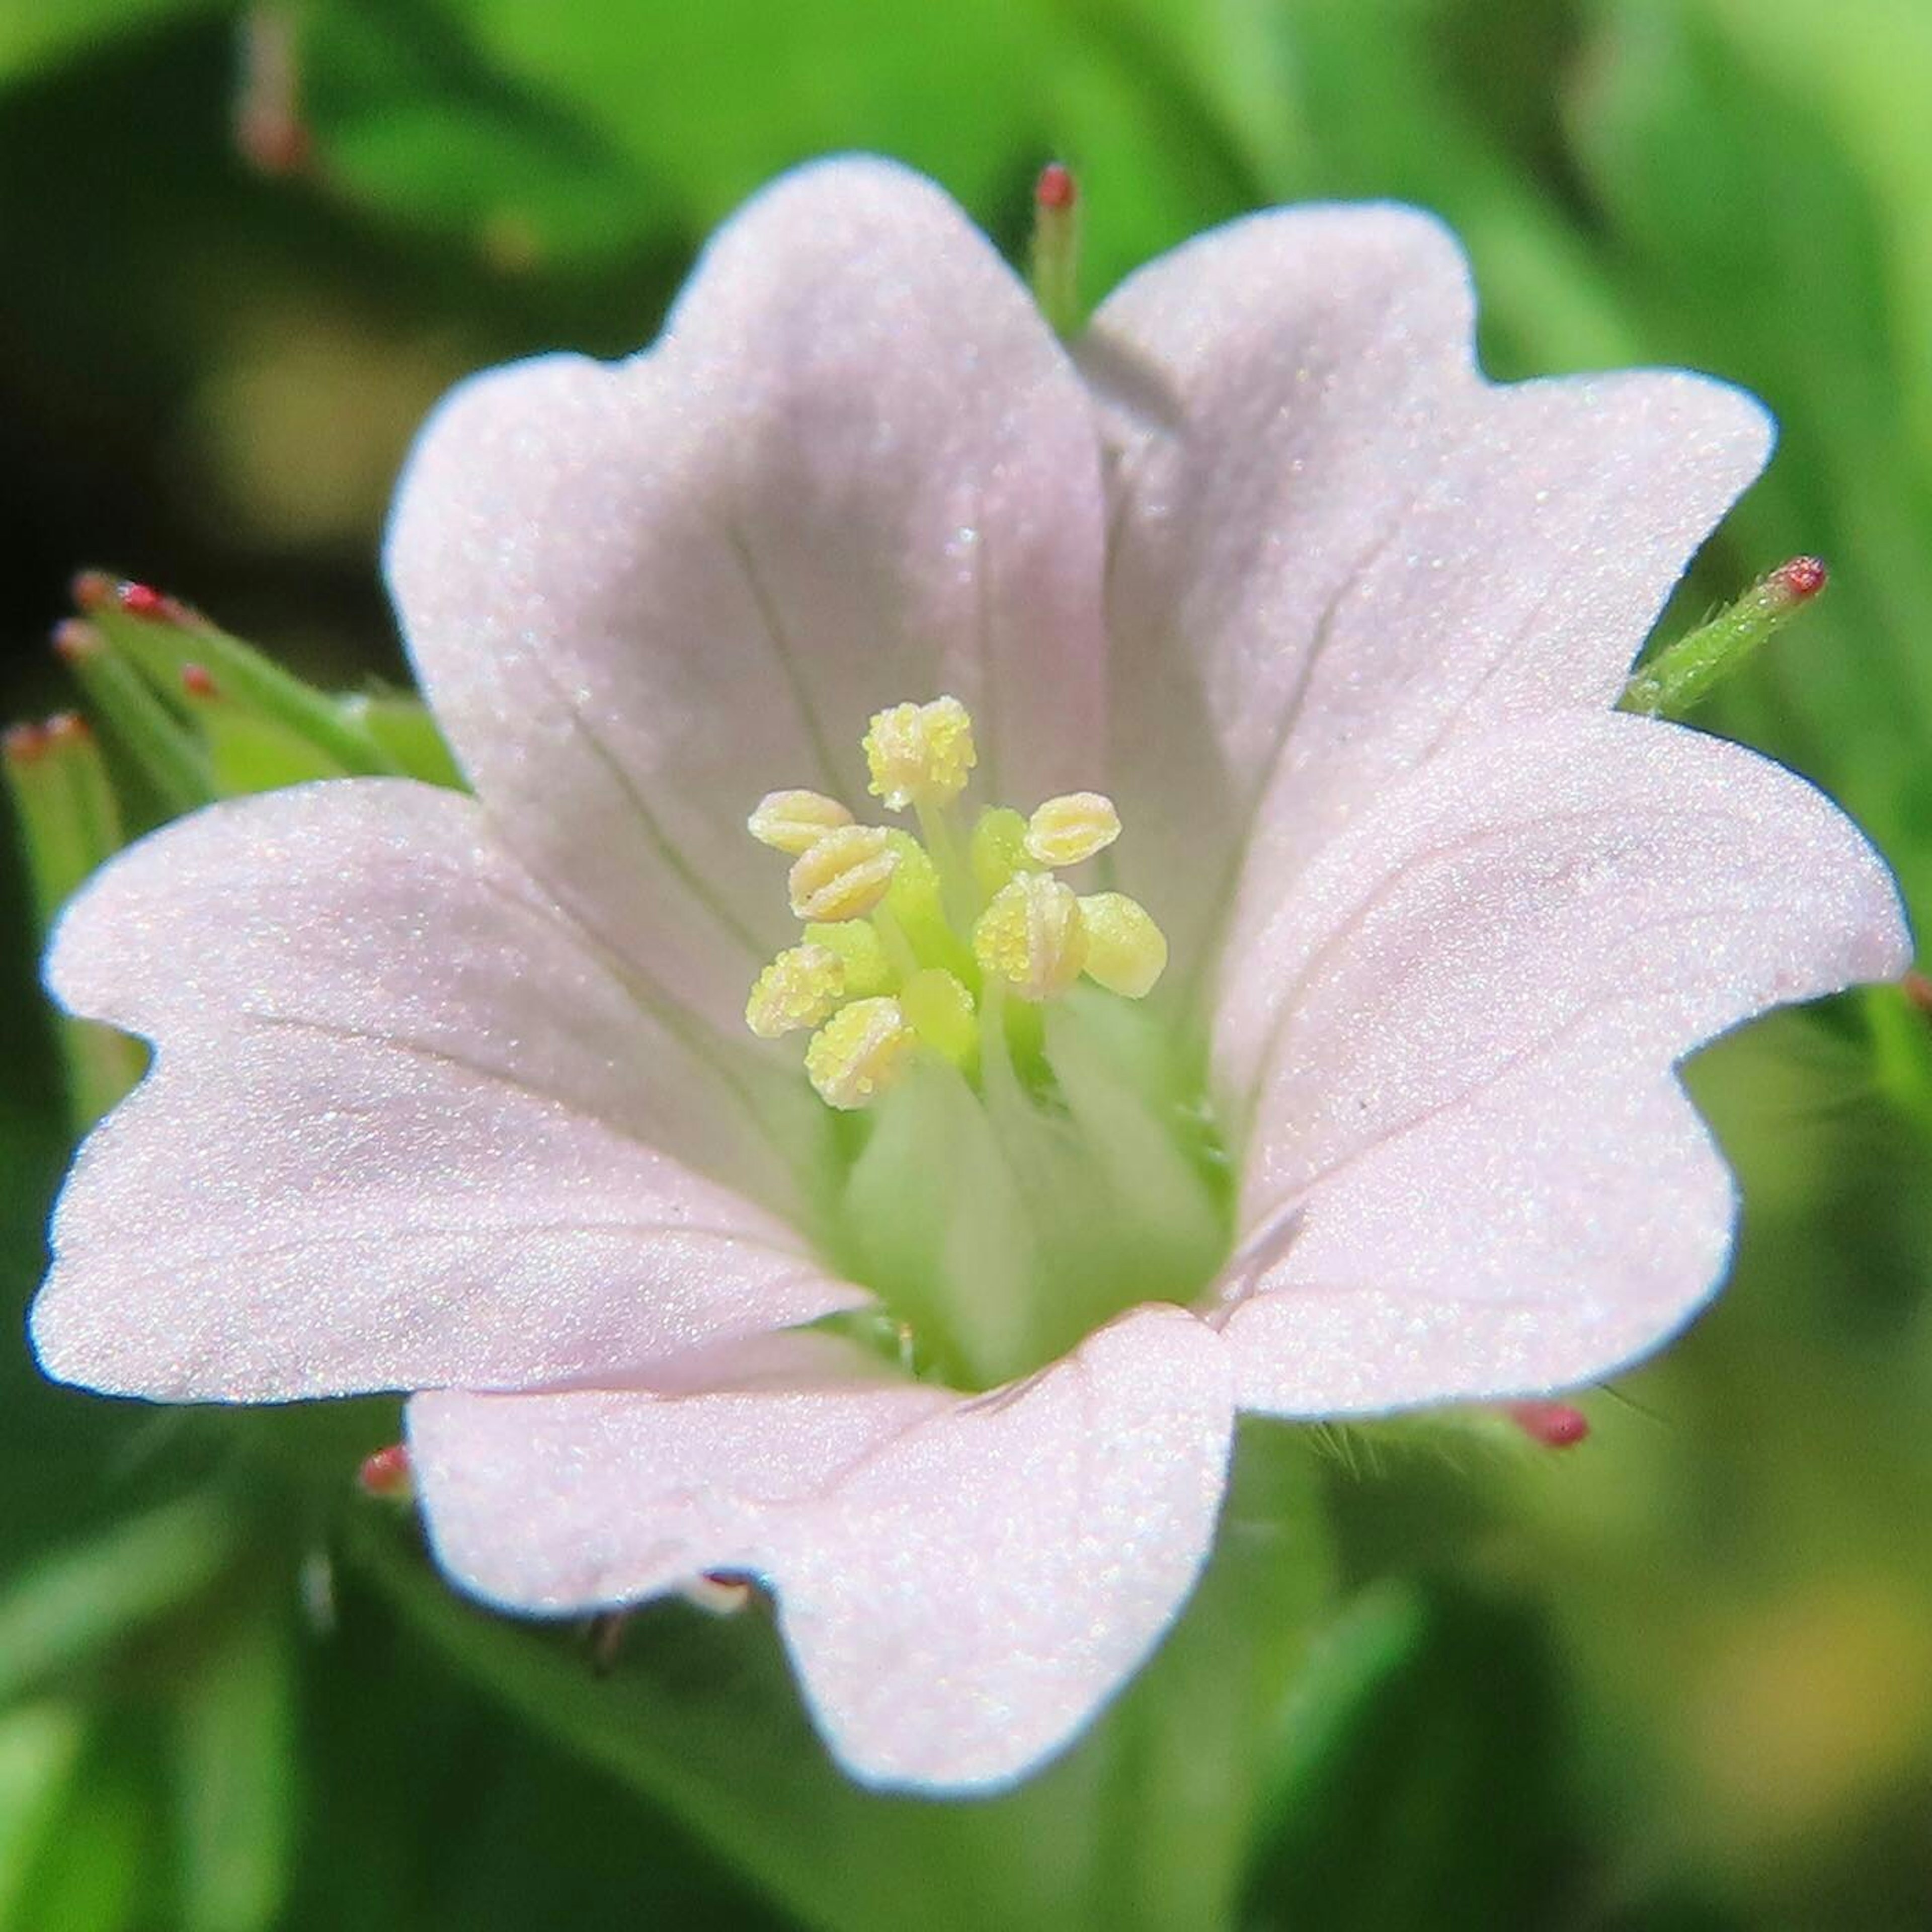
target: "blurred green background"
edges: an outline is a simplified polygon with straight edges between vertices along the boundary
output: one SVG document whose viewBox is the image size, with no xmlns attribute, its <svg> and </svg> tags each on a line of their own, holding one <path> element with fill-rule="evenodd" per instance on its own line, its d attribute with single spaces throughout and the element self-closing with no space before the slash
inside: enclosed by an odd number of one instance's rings
<svg viewBox="0 0 1932 1932">
<path fill-rule="evenodd" d="M 1693 1079 L 1740 1173 L 1747 1213 L 1731 1290 L 1667 1359 L 1588 1400 L 1592 1440 L 1559 1456 L 1478 1429 L 1426 1436 L 1251 1430 L 1214 1576 L 1154 1671 L 1065 1766 L 997 1805 L 883 1804 L 843 1787 L 800 1726 L 761 1612 L 719 1624 L 676 1605 L 650 1612 L 602 1678 L 576 1634 L 538 1636 L 474 1616 L 425 1576 L 404 1522 L 354 1492 L 356 1460 L 395 1433 L 383 1403 L 278 1416 L 159 1415 L 40 1386 L 22 1348 L 0 1349 L 0 1929 L 886 1925 L 1893 1928 L 1932 1926 L 1931 1021 L 1886 992 L 1763 1024 L 1703 1055 Z M 1774 466 L 1701 560 L 1670 624 L 1680 627 L 1790 554 L 1824 554 L 1834 587 L 1701 721 L 1775 752 L 1844 800 L 1892 857 L 1922 927 L 1932 889 L 1932 6 L 1899 0 L 966 0 L 928 8 L 841 0 L 341 0 L 251 10 L 206 0 L 0 0 L 0 710 L 29 716 L 71 700 L 45 639 L 82 563 L 159 580 L 326 682 L 403 676 L 374 563 L 388 485 L 412 429 L 441 388 L 472 367 L 554 345 L 616 353 L 645 341 L 704 233 L 743 195 L 791 160 L 846 146 L 882 149 L 932 172 L 1016 251 L 1040 164 L 1065 158 L 1084 185 L 1088 298 L 1169 244 L 1245 208 L 1313 196 L 1396 196 L 1439 210 L 1466 238 L 1482 295 L 1486 363 L 1502 377 L 1651 362 L 1693 365 L 1756 389 L 1784 425 Z M 0 1294 L 25 1307 L 64 1137 L 18 867 L 0 860 Z"/>
</svg>

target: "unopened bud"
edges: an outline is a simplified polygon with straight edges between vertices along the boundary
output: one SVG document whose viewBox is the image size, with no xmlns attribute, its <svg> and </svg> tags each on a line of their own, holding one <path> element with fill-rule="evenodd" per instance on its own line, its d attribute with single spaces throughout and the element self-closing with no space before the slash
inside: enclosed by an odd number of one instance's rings
<svg viewBox="0 0 1932 1932">
<path fill-rule="evenodd" d="M 827 832 L 853 824 L 853 814 L 840 801 L 809 790 L 784 790 L 766 794 L 747 820 L 747 830 L 762 844 L 794 856 L 802 855 Z"/>
<path fill-rule="evenodd" d="M 850 824 L 824 835 L 796 860 L 788 878 L 791 910 L 800 920 L 838 922 L 862 917 L 872 912 L 884 897 L 899 860 L 884 828 Z"/>
<path fill-rule="evenodd" d="M 1070 169 L 1055 161 L 1044 166 L 1036 180 L 1034 200 L 1034 223 L 1030 253 L 1030 280 L 1035 298 L 1048 324 L 1063 338 L 1077 332 L 1081 320 L 1078 290 L 1079 208 L 1077 182 Z"/>
<path fill-rule="evenodd" d="M 1770 573 L 1710 621 L 1661 650 L 1632 676 L 1619 702 L 1621 709 L 1642 715 L 1678 718 L 1695 706 L 1711 690 L 1743 666 L 1761 646 L 1822 591 L 1828 580 L 1826 566 L 1816 556 L 1793 559 Z"/>
</svg>

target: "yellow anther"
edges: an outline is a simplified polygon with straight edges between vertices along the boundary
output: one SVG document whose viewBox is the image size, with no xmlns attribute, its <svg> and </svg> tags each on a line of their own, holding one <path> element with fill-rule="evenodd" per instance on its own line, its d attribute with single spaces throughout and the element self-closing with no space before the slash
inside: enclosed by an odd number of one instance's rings
<svg viewBox="0 0 1932 1932">
<path fill-rule="evenodd" d="M 1088 942 L 1084 970 L 1088 976 L 1110 992 L 1132 1000 L 1144 997 L 1158 981 L 1168 964 L 1168 949 L 1164 936 L 1149 913 L 1138 902 L 1121 893 L 1106 892 L 1082 897 L 1079 904 Z"/>
<path fill-rule="evenodd" d="M 802 854 L 829 832 L 853 824 L 853 814 L 838 800 L 809 790 L 777 790 L 765 795 L 747 820 L 747 828 L 755 838 L 774 849 L 795 856 Z"/>
<path fill-rule="evenodd" d="M 872 1104 L 902 1072 L 918 1040 L 896 998 L 878 997 L 857 1000 L 841 1010 L 813 1037 L 806 1050 L 805 1069 L 814 1088 L 830 1106 L 842 1110 L 859 1109 Z"/>
<path fill-rule="evenodd" d="M 838 922 L 866 916 L 881 902 L 899 860 L 884 829 L 854 824 L 826 832 L 794 861 L 788 880 L 791 910 L 802 921 Z"/>
<path fill-rule="evenodd" d="M 1028 820 L 1024 841 L 1026 852 L 1039 863 L 1052 867 L 1070 866 L 1083 862 L 1113 843 L 1120 833 L 1120 822 L 1113 802 L 1102 794 L 1082 792 L 1054 797 L 1041 804 Z"/>
<path fill-rule="evenodd" d="M 1046 873 L 1023 873 L 998 892 L 974 928 L 974 950 L 982 970 L 1004 981 L 1022 999 L 1041 1002 L 1064 992 L 1077 980 L 1085 962 L 1088 944 L 1079 902 L 1070 889 Z"/>
<path fill-rule="evenodd" d="M 913 806 L 942 806 L 951 803 L 964 789 L 976 761 L 970 718 L 958 700 L 946 695 L 926 704 L 902 704 L 874 714 L 862 744 L 870 774 L 870 790 L 894 812 Z"/>
<path fill-rule="evenodd" d="M 997 807 L 982 812 L 975 824 L 969 844 L 969 861 L 976 885 L 983 897 L 990 899 L 1020 871 L 1033 868 L 1026 848 L 1028 822 L 1020 813 L 1009 808 Z"/>
<path fill-rule="evenodd" d="M 898 995 L 902 1010 L 922 1042 L 959 1066 L 970 1059 L 979 1042 L 973 998 L 965 986 L 953 974 L 941 968 L 922 968 L 909 979 Z"/>
<path fill-rule="evenodd" d="M 842 963 L 844 974 L 843 995 L 854 998 L 869 997 L 890 989 L 893 974 L 880 935 L 870 922 L 860 920 L 838 922 L 814 922 L 806 926 L 804 937 L 806 942 L 835 953 Z"/>
<path fill-rule="evenodd" d="M 745 1019 L 752 1033 L 769 1040 L 818 1024 L 826 1018 L 847 990 L 847 969 L 839 954 L 824 946 L 808 943 L 782 951 L 760 974 L 747 1001 Z"/>
</svg>

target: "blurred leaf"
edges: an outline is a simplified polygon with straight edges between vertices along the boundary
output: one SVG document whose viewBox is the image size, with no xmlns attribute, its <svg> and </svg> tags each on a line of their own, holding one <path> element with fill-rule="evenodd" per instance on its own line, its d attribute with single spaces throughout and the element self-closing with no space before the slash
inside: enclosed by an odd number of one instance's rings
<svg viewBox="0 0 1932 1932">
<path fill-rule="evenodd" d="M 1834 587 L 1799 634 L 1770 654 L 1764 670 L 1724 694 L 1718 716 L 1825 779 L 1887 844 L 1914 900 L 1932 898 L 1932 791 L 1924 755 L 1924 722 L 1932 716 L 1932 657 L 1922 648 L 1922 614 L 1932 603 L 1932 551 L 1921 535 L 1932 516 L 1932 467 L 1900 433 L 1901 353 L 1884 231 L 1868 190 L 1808 92 L 1788 92 L 1740 57 L 1729 14 L 1705 0 L 1598 0 L 1600 38 L 1574 109 L 1579 151 L 1630 260 L 1661 358 L 1718 370 L 1761 394 L 1783 425 L 1780 454 L 1728 526 L 1758 568 L 1801 550 L 1822 550 L 1833 566 Z"/>
<path fill-rule="evenodd" d="M 176 1719 L 176 1790 L 180 1834 L 183 1932 L 262 1932 L 275 1924 L 287 1885 L 298 1772 L 291 1676 L 293 1660 L 286 1617 L 272 1605 L 240 1618 L 202 1658 L 180 1694 Z"/>
<path fill-rule="evenodd" d="M 1287 171 L 1268 181 L 1270 199 L 1368 196 L 1408 200 L 1448 219 L 1475 266 L 1486 354 L 1499 374 L 1510 376 L 1616 366 L 1640 359 L 1630 320 L 1601 264 L 1559 205 L 1529 178 L 1455 83 L 1438 43 L 1466 20 L 1455 0 L 1299 0 L 1281 10 L 1290 40 L 1285 58 L 1292 86 L 1276 110 L 1296 124 Z"/>
<path fill-rule="evenodd" d="M 28 1878 L 16 1912 L 21 1932 L 148 1932 L 158 1923 L 155 1912 L 142 1910 L 144 1882 L 156 1880 L 151 1815 L 141 1780 L 141 1766 L 123 1748 L 128 1728 L 122 1724 L 92 1741 L 68 1790 L 66 1802 Z"/>
<path fill-rule="evenodd" d="M 0 0 L 0 83 L 34 73 L 64 60 L 96 53 L 108 40 L 179 16 L 214 11 L 232 0 Z"/>
<path fill-rule="evenodd" d="M 1025 10 L 973 6 L 900 12 L 885 33 L 871 0 L 826 0 L 804 8 L 785 0 L 746 0 L 725 17 L 701 8 L 558 8 L 544 0 L 340 0 L 314 14 L 302 38 L 303 96 L 326 184 L 386 216 L 454 237 L 511 269 L 635 252 L 658 237 L 698 233 L 788 163 L 848 144 L 858 127 L 868 145 L 938 172 L 970 196 L 994 181 L 1027 122 L 1038 31 Z"/>
<path fill-rule="evenodd" d="M 42 1557 L 10 1579 L 0 1598 L 0 1705 L 122 1638 L 149 1618 L 182 1604 L 209 1586 L 234 1558 L 236 1519 L 214 1502 L 196 1498 L 169 1504 L 106 1529 L 86 1541 Z"/>
<path fill-rule="evenodd" d="M 14 1910 L 26 1889 L 31 1870 L 47 1834 L 54 1826 L 80 1758 L 85 1731 L 80 1714 L 65 1705 L 28 1705 L 0 1714 L 0 1928 L 32 1932 Z"/>
<path fill-rule="evenodd" d="M 1277 1774 L 1275 1823 L 1253 1872 L 1246 1923 L 1258 1931 L 1316 1925 L 1329 1932 L 1382 1932 L 1423 1925 L 1442 1932 L 1552 1923 L 1565 1892 L 1570 1859 L 1553 1672 L 1536 1614 L 1484 1601 L 1460 1586 L 1386 1585 L 1362 1599 L 1319 1645 L 1312 1658 Z"/>
<path fill-rule="evenodd" d="M 302 107 L 319 142 L 322 177 L 330 190 L 394 219 L 445 234 L 518 267 L 533 255 L 561 259 L 634 245 L 638 226 L 660 202 L 632 158 L 580 114 L 572 103 L 550 98 L 515 70 L 490 60 L 455 0 L 334 0 L 305 19 L 302 40 Z"/>
</svg>

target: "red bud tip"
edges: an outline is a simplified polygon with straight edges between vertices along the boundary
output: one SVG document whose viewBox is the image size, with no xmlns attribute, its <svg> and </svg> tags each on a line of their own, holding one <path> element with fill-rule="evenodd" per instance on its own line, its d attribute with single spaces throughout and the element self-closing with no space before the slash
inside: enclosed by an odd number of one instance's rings
<svg viewBox="0 0 1932 1932">
<path fill-rule="evenodd" d="M 310 128 L 279 108 L 247 104 L 236 111 L 236 140 L 242 159 L 259 172 L 272 178 L 298 176 L 308 170 L 314 154 L 314 140 Z"/>
<path fill-rule="evenodd" d="M 380 1450 L 365 1458 L 359 1468 L 356 1481 L 366 1496 L 387 1499 L 406 1499 L 412 1490 L 412 1474 L 408 1449 L 405 1444 L 395 1444 Z"/>
<path fill-rule="evenodd" d="M 1915 969 L 1907 971 L 1900 982 L 1901 988 L 1909 1002 L 1923 1015 L 1932 1018 L 1932 979 L 1920 970 Z"/>
<path fill-rule="evenodd" d="M 1061 163 L 1052 162 L 1043 167 L 1037 179 L 1035 192 L 1037 206 L 1043 211 L 1064 212 L 1073 208 L 1077 198 L 1077 184 L 1071 170 Z"/>
<path fill-rule="evenodd" d="M 190 698 L 204 700 L 213 700 L 220 694 L 215 679 L 206 667 L 196 663 L 189 662 L 181 666 L 180 680 L 184 694 Z"/>
<path fill-rule="evenodd" d="M 48 748 L 46 728 L 33 722 L 20 722 L 8 728 L 0 736 L 0 750 L 9 764 L 23 764 L 36 761 Z"/>
<path fill-rule="evenodd" d="M 104 648 L 104 640 L 96 628 L 80 619 L 68 619 L 56 625 L 52 634 L 52 646 L 58 656 L 70 664 L 98 654 Z"/>
<path fill-rule="evenodd" d="M 120 610 L 128 616 L 159 620 L 172 615 L 172 600 L 148 585 L 133 582 L 123 582 L 117 586 L 114 598 Z"/>
<path fill-rule="evenodd" d="M 1584 1441 L 1590 1432 L 1588 1419 L 1580 1410 L 1568 1404 L 1551 1401 L 1524 1401 L 1505 1405 L 1503 1412 L 1532 1442 L 1551 1450 L 1570 1448 Z"/>
<path fill-rule="evenodd" d="M 309 167 L 314 156 L 314 140 L 302 114 L 298 28 L 292 8 L 262 3 L 250 8 L 242 21 L 240 83 L 234 111 L 234 134 L 238 150 L 245 162 L 269 177 L 298 174 Z"/>
<path fill-rule="evenodd" d="M 1772 581 L 1794 601 L 1804 602 L 1816 596 L 1825 588 L 1829 575 L 1826 563 L 1819 557 L 1807 556 L 1791 560 L 1772 574 Z"/>
<path fill-rule="evenodd" d="M 88 742 L 93 734 L 86 719 L 78 712 L 70 710 L 58 713 L 48 719 L 44 730 L 49 749 L 68 748 Z"/>
<path fill-rule="evenodd" d="M 116 601 L 117 580 L 105 572 L 89 569 L 79 573 L 73 578 L 70 590 L 72 600 L 81 613 L 91 614 L 110 608 Z"/>
</svg>

